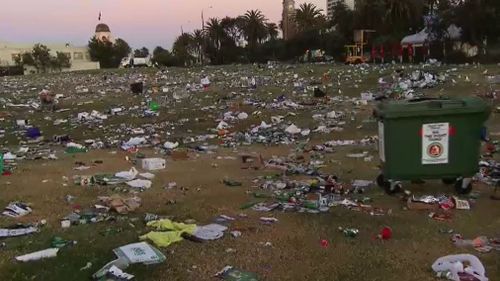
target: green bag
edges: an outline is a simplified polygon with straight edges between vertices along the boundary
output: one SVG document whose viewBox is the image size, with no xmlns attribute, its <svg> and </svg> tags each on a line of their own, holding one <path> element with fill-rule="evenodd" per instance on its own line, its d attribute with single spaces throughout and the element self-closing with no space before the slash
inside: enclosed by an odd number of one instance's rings
<svg viewBox="0 0 500 281">
<path fill-rule="evenodd" d="M 159 111 L 160 107 L 158 103 L 154 102 L 150 102 L 149 106 L 151 111 L 155 112 Z"/>
</svg>

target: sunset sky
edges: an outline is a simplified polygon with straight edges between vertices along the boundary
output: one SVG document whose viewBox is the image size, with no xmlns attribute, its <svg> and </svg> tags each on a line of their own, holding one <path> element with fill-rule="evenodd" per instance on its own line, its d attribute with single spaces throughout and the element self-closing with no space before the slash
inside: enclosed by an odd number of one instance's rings
<svg viewBox="0 0 500 281">
<path fill-rule="evenodd" d="M 272 21 L 278 23 L 281 16 L 282 0 L 132 0 L 2 0 L 2 6 L 0 13 L 0 41 L 19 42 L 64 42 L 69 42 L 76 45 L 85 45 L 93 34 L 99 12 L 102 11 L 102 21 L 110 26 L 113 35 L 124 39 L 134 48 L 145 46 L 152 48 L 159 45 L 170 48 L 173 41 L 181 31 L 181 25 L 186 32 L 201 27 L 201 10 L 205 9 L 205 19 L 212 17 L 237 16 L 250 9 L 259 9 Z M 326 6 L 326 0 L 309 0 L 303 1 L 297 0 L 297 5 L 304 2 L 312 3 L 324 10 Z"/>
</svg>

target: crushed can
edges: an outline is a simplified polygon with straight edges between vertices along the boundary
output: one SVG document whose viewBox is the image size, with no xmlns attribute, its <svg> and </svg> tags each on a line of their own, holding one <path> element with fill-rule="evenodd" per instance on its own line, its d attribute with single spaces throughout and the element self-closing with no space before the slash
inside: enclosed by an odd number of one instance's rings
<svg viewBox="0 0 500 281">
<path fill-rule="evenodd" d="M 359 230 L 355 228 L 343 228 L 339 227 L 339 230 L 343 233 L 345 237 L 355 238 L 359 234 Z"/>
</svg>

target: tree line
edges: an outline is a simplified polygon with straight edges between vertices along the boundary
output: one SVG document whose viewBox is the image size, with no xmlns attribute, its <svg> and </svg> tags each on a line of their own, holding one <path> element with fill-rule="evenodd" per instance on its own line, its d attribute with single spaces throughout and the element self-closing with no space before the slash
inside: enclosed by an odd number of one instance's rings
<svg viewBox="0 0 500 281">
<path fill-rule="evenodd" d="M 295 20 L 297 31 L 297 35 L 294 39 L 285 41 L 279 38 L 279 30 L 283 28 L 283 23 L 277 24 L 269 21 L 260 10 L 251 10 L 239 17 L 209 18 L 204 28 L 195 30 L 191 33 L 183 33 L 175 39 L 171 52 L 159 46 L 153 50 L 153 59 L 156 64 L 168 66 L 172 65 L 185 66 L 208 63 L 216 65 L 234 63 L 242 63 L 265 62 L 271 60 L 289 60 L 301 55 L 309 48 L 330 48 L 334 40 L 326 41 L 330 34 L 326 32 L 328 20 L 315 5 L 307 3 L 300 5 L 296 12 Z M 315 39 L 313 43 L 310 39 Z"/>
<path fill-rule="evenodd" d="M 204 24 L 204 28 L 180 34 L 173 43 L 171 50 L 159 46 L 154 49 L 151 55 L 156 65 L 169 66 L 186 66 L 206 64 L 221 65 L 219 64 L 264 62 L 271 60 L 289 61 L 295 60 L 308 50 L 321 49 L 330 56 L 339 60 L 344 54 L 344 46 L 354 41 L 354 30 L 367 29 L 375 31 L 372 39 L 375 44 L 398 44 L 405 35 L 416 33 L 427 27 L 433 35 L 431 39 L 440 44 L 445 40 L 445 33 L 448 27 L 453 24 L 462 29 L 462 41 L 467 42 L 485 51 L 480 54 L 486 54 L 489 46 L 497 45 L 500 32 L 500 0 L 356 0 L 354 10 L 349 9 L 343 0 L 334 3 L 332 18 L 327 18 L 322 10 L 310 3 L 301 4 L 297 9 L 293 18 L 296 30 L 296 35 L 287 40 L 279 38 L 279 31 L 283 29 L 283 22 L 277 24 L 269 21 L 260 10 L 251 10 L 240 16 L 235 17 L 211 18 Z M 88 43 L 92 59 L 100 61 L 102 67 L 117 67 L 121 58 L 129 54 L 131 50 L 127 43 L 122 40 L 113 44 L 106 42 L 99 42 L 94 38 Z M 143 57 L 151 54 L 146 47 L 134 51 L 135 56 Z"/>
<path fill-rule="evenodd" d="M 70 59 L 64 52 L 56 52 L 55 56 L 50 53 L 51 50 L 46 46 L 42 44 L 35 44 L 31 52 L 26 52 L 19 55 L 15 57 L 15 64 L 20 67 L 30 66 L 35 68 L 38 73 L 45 73 L 49 71 L 60 71 L 64 68 L 71 68 L 71 63 Z"/>
</svg>

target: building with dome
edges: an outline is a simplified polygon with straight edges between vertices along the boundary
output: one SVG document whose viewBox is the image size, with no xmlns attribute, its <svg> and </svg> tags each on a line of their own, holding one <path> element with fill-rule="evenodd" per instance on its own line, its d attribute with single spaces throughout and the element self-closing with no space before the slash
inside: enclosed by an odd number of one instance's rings
<svg viewBox="0 0 500 281">
<path fill-rule="evenodd" d="M 49 43 L 39 42 L 50 49 L 51 54 L 55 56 L 57 52 L 61 52 L 67 55 L 70 59 L 71 67 L 67 69 L 63 69 L 63 71 L 68 71 L 91 70 L 100 68 L 100 63 L 91 61 L 90 55 L 87 46 L 75 46 L 69 43 Z M 36 43 L 23 43 L 5 42 L 0 39 L 0 68 L 5 67 L 11 67 L 16 65 L 16 58 L 20 56 L 24 53 L 31 52 L 35 44 Z M 109 26 L 103 23 L 99 23 L 95 29 L 95 35 L 97 39 L 103 42 L 109 42 L 114 43 L 115 41 L 110 30 Z M 26 74 L 34 71 L 34 68 L 25 66 L 25 72 Z"/>
<path fill-rule="evenodd" d="M 95 36 L 99 41 L 104 42 L 109 42 L 114 43 L 114 39 L 112 35 L 111 31 L 108 25 L 103 23 L 100 23 L 96 26 L 95 31 Z"/>
</svg>

